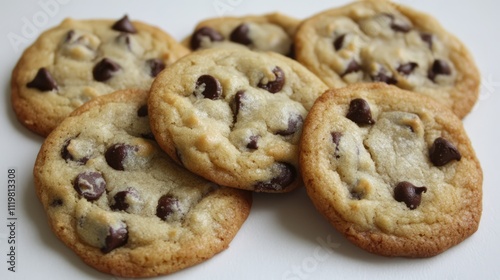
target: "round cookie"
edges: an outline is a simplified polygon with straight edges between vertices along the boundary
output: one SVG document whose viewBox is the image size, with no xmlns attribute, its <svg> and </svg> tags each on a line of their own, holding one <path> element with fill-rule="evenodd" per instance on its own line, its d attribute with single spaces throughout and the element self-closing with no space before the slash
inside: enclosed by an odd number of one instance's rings
<svg viewBox="0 0 500 280">
<path fill-rule="evenodd" d="M 75 109 L 94 97 L 110 93 L 116 90 L 130 88 L 149 89 L 153 79 L 161 70 L 189 52 L 189 50 L 176 41 L 169 35 L 160 29 L 139 21 L 130 21 L 127 16 L 119 20 L 82 20 L 66 19 L 59 25 L 43 33 L 39 37 L 23 54 L 13 71 L 11 80 L 12 106 L 20 122 L 29 129 L 42 136 L 46 136 L 66 117 Z"/>
<path fill-rule="evenodd" d="M 306 19 L 297 31 L 295 41 L 296 59 L 318 75 L 328 86 L 334 88 L 360 82 L 383 82 L 432 97 L 448 107 L 461 118 L 468 115 L 479 96 L 480 77 L 479 72 L 471 55 L 463 43 L 443 28 L 437 20 L 431 16 L 399 4 L 386 1 L 366 0 L 325 11 Z"/>
<path fill-rule="evenodd" d="M 196 25 L 192 34 L 182 42 L 192 50 L 204 49 L 214 47 L 224 47 L 237 45 L 241 46 L 245 46 L 253 50 L 266 51 L 273 51 L 288 56 L 293 57 L 293 40 L 297 28 L 300 23 L 299 20 L 280 13 L 272 13 L 261 15 L 250 15 L 238 17 L 220 17 L 203 20 Z"/>
<path fill-rule="evenodd" d="M 219 186 L 195 175 L 173 162 L 157 145 L 150 131 L 147 110 L 147 91 L 133 90 L 125 90 L 96 98 L 76 110 L 47 137 L 41 148 L 34 167 L 34 175 L 37 194 L 47 214 L 49 223 L 54 233 L 86 263 L 100 271 L 123 277 L 147 277 L 171 273 L 208 259 L 227 248 L 249 214 L 251 203 L 251 193 Z"/>
<path fill-rule="evenodd" d="M 328 88 L 319 79 L 296 61 L 272 52 L 256 52 L 241 48 L 213 48 L 194 52 L 178 61 L 159 75 L 152 84 L 149 101 L 150 121 L 152 130 L 159 144 L 170 156 L 193 172 L 221 185 L 243 189 L 264 192 L 285 192 L 290 191 L 301 184 L 298 168 L 298 147 L 303 121 L 316 98 Z"/>
<path fill-rule="evenodd" d="M 358 246 L 370 252 L 386 256 L 427 257 L 436 255 L 461 242 L 477 230 L 482 210 L 482 170 L 460 119 L 444 106 L 428 97 L 411 93 L 383 83 L 355 84 L 341 89 L 328 91 L 318 99 L 308 115 L 304 125 L 300 156 L 301 169 L 307 192 L 316 207 L 337 230 Z"/>
</svg>

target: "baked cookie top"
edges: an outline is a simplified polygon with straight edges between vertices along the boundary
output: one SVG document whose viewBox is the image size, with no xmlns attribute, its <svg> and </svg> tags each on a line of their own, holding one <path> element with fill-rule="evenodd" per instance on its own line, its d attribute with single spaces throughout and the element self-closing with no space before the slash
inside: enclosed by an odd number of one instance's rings
<svg viewBox="0 0 500 280">
<path fill-rule="evenodd" d="M 100 271 L 123 277 L 146 277 L 170 273 L 206 260 L 227 247 L 247 217 L 251 206 L 251 194 L 240 190 L 220 187 L 195 175 L 176 164 L 157 146 L 149 128 L 147 110 L 147 91 L 125 90 L 96 98 L 76 110 L 47 137 L 41 148 L 34 167 L 34 175 L 37 194 L 47 214 L 50 226 L 56 235 L 89 265 Z"/>
<path fill-rule="evenodd" d="M 189 52 L 189 50 L 176 41 L 169 35 L 160 29 L 145 23 L 130 20 L 126 16 L 119 20 L 82 20 L 66 19 L 59 25 L 41 34 L 37 40 L 25 51 L 14 69 L 11 80 L 12 104 L 17 117 L 24 126 L 40 135 L 45 136 L 76 108 L 94 97 L 110 93 L 116 90 L 129 88 L 148 89 L 153 79 L 163 68 Z"/>
<path fill-rule="evenodd" d="M 482 170 L 467 135 L 459 118 L 446 108 L 429 97 L 414 94 L 383 83 L 355 84 L 341 89 L 328 91 L 317 100 L 305 121 L 300 156 L 301 170 L 308 194 L 319 211 L 329 220 L 332 225 L 354 243 L 364 249 L 377 254 L 391 256 L 426 257 L 435 255 L 462 241 L 477 230 L 482 210 Z"/>
<path fill-rule="evenodd" d="M 273 51 L 290 57 L 294 57 L 293 48 L 293 39 L 300 20 L 291 17 L 280 13 L 271 13 L 262 15 L 251 15 L 236 17 L 221 17 L 206 19 L 198 23 L 194 29 L 193 33 L 182 42 L 192 50 L 196 50 L 214 47 L 225 47 L 233 45 L 245 46 L 253 50 L 266 51 Z"/>
<path fill-rule="evenodd" d="M 448 107 L 461 118 L 468 114 L 478 98 L 480 81 L 479 72 L 471 55 L 462 42 L 443 28 L 437 20 L 429 15 L 389 1 L 366 0 L 322 12 L 305 20 L 298 30 L 295 42 L 297 60 L 314 72 L 329 86 L 333 88 L 360 82 L 383 82 L 432 97 Z"/>
<path fill-rule="evenodd" d="M 212 49 L 196 51 L 181 59 L 161 73 L 155 80 L 151 88 L 149 103 L 151 128 L 159 144 L 170 156 L 193 172 L 221 185 L 250 190 L 266 192 L 284 192 L 292 190 L 300 184 L 300 177 L 298 173 L 298 147 L 303 121 L 316 98 L 327 89 L 323 82 L 296 61 L 272 52 L 256 52 L 242 48 Z"/>
</svg>

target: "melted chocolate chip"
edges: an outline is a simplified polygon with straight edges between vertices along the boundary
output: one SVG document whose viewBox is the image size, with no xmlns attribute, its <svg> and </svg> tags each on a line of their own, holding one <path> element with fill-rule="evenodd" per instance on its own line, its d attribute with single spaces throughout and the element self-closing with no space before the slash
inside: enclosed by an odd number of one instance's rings
<svg viewBox="0 0 500 280">
<path fill-rule="evenodd" d="M 420 206 L 422 193 L 427 191 L 427 187 L 417 187 L 410 183 L 405 181 L 398 183 L 394 190 L 394 197 L 396 201 L 400 202 L 404 202 L 409 209 L 413 210 Z"/>
<path fill-rule="evenodd" d="M 275 76 L 275 80 L 273 81 L 268 81 L 265 83 L 261 80 L 257 86 L 272 93 L 276 93 L 280 91 L 283 87 L 285 82 L 285 75 L 283 71 L 280 67 L 276 66 L 272 71 L 273 72 Z"/>
<path fill-rule="evenodd" d="M 103 82 L 108 80 L 113 77 L 114 73 L 120 70 L 121 69 L 120 65 L 110 59 L 106 58 L 104 58 L 94 66 L 93 71 L 93 76 L 96 81 L 98 81 Z"/>
<path fill-rule="evenodd" d="M 58 88 L 57 84 L 56 82 L 48 71 L 47 69 L 42 67 L 38 71 L 36 75 L 33 80 L 29 82 L 26 86 L 29 88 L 35 88 L 41 91 L 50 91 Z"/>
<path fill-rule="evenodd" d="M 357 72 L 361 70 L 361 65 L 357 62 L 355 60 L 351 60 L 348 65 L 346 69 L 342 75 L 341 76 L 343 77 L 351 73 Z"/>
<path fill-rule="evenodd" d="M 297 114 L 291 114 L 288 120 L 288 126 L 286 130 L 282 130 L 275 133 L 282 136 L 288 136 L 293 134 L 299 130 L 301 129 L 303 122 L 303 118 L 301 115 Z"/>
<path fill-rule="evenodd" d="M 141 106 L 137 111 L 137 113 L 138 117 L 144 117 L 148 116 L 148 108 L 147 104 L 145 104 Z"/>
<path fill-rule="evenodd" d="M 128 231 L 126 225 L 125 225 L 115 229 L 115 228 L 111 227 L 109 228 L 109 232 L 105 240 L 105 244 L 103 248 L 100 249 L 104 253 L 108 253 L 117 248 L 123 246 L 127 243 L 128 239 Z"/>
<path fill-rule="evenodd" d="M 220 82 L 214 77 L 210 75 L 203 75 L 198 78 L 198 79 L 196 83 L 195 92 L 200 92 L 204 97 L 212 100 L 216 100 L 221 98 L 222 94 L 222 88 Z"/>
<path fill-rule="evenodd" d="M 124 162 L 127 157 L 134 151 L 137 151 L 137 147 L 125 144 L 119 143 L 113 145 L 107 149 L 105 153 L 105 157 L 106 161 L 110 167 L 114 168 L 112 169 L 123 171 L 124 169 Z"/>
<path fill-rule="evenodd" d="M 230 40 L 234 42 L 248 46 L 248 45 L 252 44 L 252 40 L 249 37 L 249 27 L 246 23 L 242 23 L 233 30 L 230 35 Z"/>
<path fill-rule="evenodd" d="M 343 46 L 344 41 L 346 34 L 343 34 L 339 36 L 334 40 L 334 44 L 333 44 L 336 51 L 340 50 Z"/>
<path fill-rule="evenodd" d="M 194 33 L 191 38 L 190 43 L 191 48 L 192 50 L 196 50 L 200 48 L 202 43 L 207 37 L 210 42 L 224 41 L 224 37 L 218 32 L 214 29 L 209 27 L 203 27 L 194 32 Z"/>
<path fill-rule="evenodd" d="M 149 73 L 151 77 L 156 77 L 161 71 L 165 69 L 166 65 L 165 64 L 161 59 L 154 58 L 146 61 L 147 66 L 149 67 L 150 71 Z"/>
<path fill-rule="evenodd" d="M 157 207 L 156 210 L 156 216 L 157 216 L 164 221 L 168 219 L 168 217 L 176 211 L 178 211 L 179 207 L 178 203 L 179 203 L 178 199 L 170 195 L 163 195 L 158 201 Z"/>
<path fill-rule="evenodd" d="M 338 132 L 333 132 L 331 133 L 332 141 L 335 145 L 335 150 L 334 155 L 336 158 L 340 158 L 339 151 L 339 144 L 342 137 L 342 133 Z"/>
<path fill-rule="evenodd" d="M 404 75 L 409 75 L 418 67 L 418 63 L 414 62 L 408 62 L 410 63 L 402 64 L 401 64 L 397 69 L 398 72 Z"/>
<path fill-rule="evenodd" d="M 436 59 L 433 63 L 432 67 L 429 69 L 428 73 L 428 77 L 430 80 L 435 81 L 436 76 L 439 75 L 450 75 L 451 73 L 451 69 L 448 63 L 445 61 L 438 59 Z"/>
<path fill-rule="evenodd" d="M 257 135 L 253 135 L 249 137 L 249 141 L 250 140 L 246 146 L 249 149 L 254 150 L 258 149 L 258 141 L 260 138 L 261 137 Z"/>
<path fill-rule="evenodd" d="M 451 143 L 445 139 L 439 136 L 434 142 L 429 151 L 429 157 L 434 166 L 443 166 L 450 162 L 450 161 L 455 160 L 460 161 L 461 155 L 457 148 Z"/>
<path fill-rule="evenodd" d="M 234 97 L 231 108 L 232 108 L 234 116 L 234 121 L 236 121 L 237 116 L 240 110 L 243 105 L 243 101 L 245 98 L 245 91 L 243 90 L 241 90 L 237 92 Z"/>
<path fill-rule="evenodd" d="M 392 85 L 397 84 L 397 79 L 391 76 L 389 76 L 384 72 L 380 72 L 374 76 L 372 76 L 372 80 L 375 82 L 383 82 L 387 84 Z"/>
<path fill-rule="evenodd" d="M 352 100 L 350 103 L 349 109 L 347 114 L 346 117 L 359 125 L 371 125 L 375 123 L 376 122 L 372 119 L 371 110 L 367 101 L 363 99 L 359 98 Z"/>
<path fill-rule="evenodd" d="M 268 181 L 262 182 L 258 182 L 255 186 L 255 191 L 268 192 L 281 191 L 287 188 L 295 179 L 297 175 L 296 168 L 292 164 L 286 163 L 276 163 L 279 170 L 279 174 L 273 178 Z"/>
<path fill-rule="evenodd" d="M 75 159 L 73 155 L 69 152 L 68 147 L 70 144 L 72 140 L 73 139 L 67 139 L 64 143 L 62 148 L 61 151 L 61 156 L 66 162 L 71 161 L 73 161 L 83 165 L 87 164 L 86 163 L 89 159 L 88 157 L 84 157 L 80 159 Z"/>
<path fill-rule="evenodd" d="M 422 40 L 423 41 L 428 44 L 429 49 L 433 50 L 432 49 L 433 45 L 433 35 L 429 33 L 421 33 L 420 36 Z"/>
<path fill-rule="evenodd" d="M 104 192 L 106 187 L 106 182 L 103 177 L 101 173 L 97 172 L 89 171 L 85 171 L 87 172 L 80 173 L 75 179 L 73 184 L 74 188 L 77 192 L 79 194 L 89 201 L 93 201 L 99 199 Z"/>
<path fill-rule="evenodd" d="M 137 31 L 130 20 L 129 19 L 127 15 L 126 15 L 112 25 L 112 29 L 118 31 L 128 33 L 137 33 Z"/>
</svg>

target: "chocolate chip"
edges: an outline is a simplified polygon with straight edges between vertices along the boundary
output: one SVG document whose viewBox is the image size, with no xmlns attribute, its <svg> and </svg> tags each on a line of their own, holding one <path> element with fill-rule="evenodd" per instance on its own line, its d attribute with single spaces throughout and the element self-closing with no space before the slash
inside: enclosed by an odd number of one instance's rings
<svg viewBox="0 0 500 280">
<path fill-rule="evenodd" d="M 53 207 L 59 207 L 63 205 L 63 200 L 58 198 L 59 199 L 55 199 L 51 202 L 50 206 Z"/>
<path fill-rule="evenodd" d="M 202 43 L 205 39 L 206 38 L 211 42 L 223 41 L 224 37 L 218 32 L 214 29 L 209 27 L 202 27 L 193 33 L 193 34 L 190 41 L 190 45 L 192 50 L 196 50 L 200 48 Z"/>
<path fill-rule="evenodd" d="M 154 58 L 146 61 L 146 63 L 150 70 L 150 73 L 149 73 L 151 77 L 156 77 L 161 71 L 165 69 L 166 65 L 165 64 L 161 59 Z"/>
<path fill-rule="evenodd" d="M 121 45 L 125 45 L 128 50 L 130 51 L 132 49 L 131 46 L 130 35 L 125 33 L 121 33 L 116 39 L 117 44 Z"/>
<path fill-rule="evenodd" d="M 451 69 L 448 63 L 445 61 L 438 59 L 436 59 L 433 63 L 432 67 L 429 69 L 428 73 L 428 77 L 430 80 L 435 81 L 436 76 L 439 75 L 450 75 L 451 73 Z"/>
<path fill-rule="evenodd" d="M 303 122 L 303 117 L 299 114 L 291 114 L 288 120 L 288 126 L 286 130 L 282 130 L 275 133 L 282 136 L 288 136 L 293 134 L 299 130 L 301 129 Z"/>
<path fill-rule="evenodd" d="M 410 63 L 402 64 L 401 64 L 397 69 L 398 72 L 404 75 L 409 75 L 418 67 L 418 63 L 414 62 L 408 62 Z"/>
<path fill-rule="evenodd" d="M 397 79 L 391 76 L 389 76 L 384 72 L 380 71 L 382 72 L 380 72 L 374 76 L 372 76 L 372 80 L 375 82 L 383 82 L 387 84 L 392 85 L 397 84 Z"/>
<path fill-rule="evenodd" d="M 221 98 L 222 94 L 222 88 L 220 82 L 214 77 L 210 75 L 201 75 L 196 82 L 195 93 L 201 93 L 204 97 L 212 100 L 216 100 Z"/>
<path fill-rule="evenodd" d="M 275 177 L 269 180 L 270 181 L 258 182 L 255 186 L 255 191 L 270 192 L 277 191 L 281 191 L 287 188 L 295 179 L 297 175 L 296 168 L 292 164 L 279 162 L 275 164 L 279 170 L 279 174 Z"/>
<path fill-rule="evenodd" d="M 145 104 L 141 106 L 137 111 L 137 113 L 138 117 L 144 117 L 148 116 L 148 108 L 147 104 Z"/>
<path fill-rule="evenodd" d="M 76 33 L 74 30 L 69 30 L 68 33 L 67 33 L 65 38 L 64 41 L 66 43 L 70 42 L 74 37 Z"/>
<path fill-rule="evenodd" d="M 371 114 L 371 110 L 367 101 L 363 99 L 359 98 L 352 100 L 350 103 L 349 109 L 347 114 L 346 117 L 359 125 L 371 125 L 375 123 L 375 122 L 372 118 Z"/>
<path fill-rule="evenodd" d="M 79 159 L 75 159 L 68 149 L 68 147 L 73 139 L 71 138 L 65 141 L 61 150 L 61 156 L 66 162 L 71 161 L 73 161 L 83 165 L 87 164 L 86 163 L 89 159 L 88 157 L 84 157 Z"/>
<path fill-rule="evenodd" d="M 179 210 L 179 203 L 178 199 L 170 195 L 164 195 L 158 200 L 158 204 L 156 210 L 156 216 L 163 220 L 167 220 L 170 215 Z"/>
<path fill-rule="evenodd" d="M 74 188 L 77 192 L 79 194 L 89 201 L 93 201 L 99 199 L 104 192 L 106 187 L 106 182 L 101 173 L 92 171 L 85 171 L 87 172 L 80 173 L 75 179 L 73 183 Z"/>
<path fill-rule="evenodd" d="M 119 143 L 113 145 L 106 150 L 105 155 L 105 159 L 109 166 L 116 170 L 124 170 L 124 162 L 127 157 L 134 151 L 137 151 L 137 147 L 125 144 Z"/>
<path fill-rule="evenodd" d="M 335 149 L 334 155 L 336 158 L 340 158 L 339 151 L 339 144 L 342 137 L 342 133 L 340 132 L 333 132 L 331 133 L 332 141 L 335 145 L 336 146 Z"/>
<path fill-rule="evenodd" d="M 421 187 L 417 187 L 410 183 L 405 181 L 398 183 L 394 190 L 394 197 L 396 201 L 400 202 L 404 202 L 409 209 L 414 210 L 420 205 L 421 201 L 421 197 L 422 193 L 427 191 L 427 188 L 423 186 Z"/>
<path fill-rule="evenodd" d="M 249 149 L 254 150 L 258 149 L 258 141 L 260 138 L 261 137 L 257 135 L 253 135 L 249 137 L 249 141 L 250 140 L 246 147 Z"/>
<path fill-rule="evenodd" d="M 243 101 L 245 98 L 245 91 L 243 90 L 239 90 L 235 95 L 232 104 L 232 108 L 235 120 L 236 121 L 237 116 L 240 110 L 243 105 Z"/>
<path fill-rule="evenodd" d="M 248 46 L 248 45 L 252 44 L 252 40 L 249 37 L 249 27 L 246 23 L 242 23 L 233 30 L 230 35 L 230 40 L 234 42 Z"/>
<path fill-rule="evenodd" d="M 361 70 L 361 65 L 357 62 L 355 60 L 351 60 L 348 65 L 346 69 L 342 75 L 341 76 L 343 77 L 351 73 L 357 72 Z"/>
<path fill-rule="evenodd" d="M 109 229 L 109 234 L 106 236 L 105 243 L 104 247 L 100 248 L 103 253 L 108 253 L 113 250 L 126 244 L 128 240 L 128 231 L 126 225 L 123 225 L 115 229 L 115 228 L 111 227 Z"/>
<path fill-rule="evenodd" d="M 137 33 L 137 31 L 130 20 L 129 19 L 127 15 L 126 15 L 112 25 L 112 29 L 118 31 L 128 33 Z"/>
<path fill-rule="evenodd" d="M 432 49 L 433 45 L 433 35 L 429 33 L 421 33 L 420 36 L 422 40 L 423 41 L 428 44 L 429 49 L 433 50 Z"/>
<path fill-rule="evenodd" d="M 272 71 L 273 72 L 275 76 L 275 80 L 271 81 L 263 82 L 263 80 L 261 80 L 257 86 L 272 93 L 276 93 L 280 91 L 283 87 L 285 82 L 285 75 L 283 71 L 280 67 L 276 66 Z"/>
<path fill-rule="evenodd" d="M 127 199 L 127 198 L 131 196 L 137 199 L 139 196 L 138 192 L 135 189 L 131 188 L 126 189 L 128 190 L 121 191 L 116 193 L 113 197 L 114 202 L 110 207 L 112 210 L 117 211 L 127 211 L 130 205 L 128 204 Z"/>
<path fill-rule="evenodd" d="M 407 33 L 407 32 L 411 31 L 412 27 L 410 24 L 399 19 L 395 16 L 392 14 L 386 13 L 382 13 L 382 15 L 383 15 L 390 18 L 390 25 L 391 29 L 397 32 Z"/>
<path fill-rule="evenodd" d="M 336 51 L 340 50 L 343 46 L 344 41 L 346 34 L 343 34 L 339 36 L 334 40 L 334 44 L 333 44 Z"/>
<path fill-rule="evenodd" d="M 121 69 L 120 65 L 110 59 L 106 58 L 104 58 L 94 66 L 93 71 L 93 76 L 96 81 L 104 82 L 105 81 L 109 80 L 113 76 L 115 72 L 119 71 Z"/>
<path fill-rule="evenodd" d="M 34 78 L 31 82 L 27 83 L 27 87 L 30 88 L 35 88 L 41 91 L 50 91 L 58 88 L 56 81 L 53 78 L 47 69 L 42 67 L 38 71 L 35 77 Z"/>
<path fill-rule="evenodd" d="M 439 136 L 434 142 L 429 151 L 429 157 L 434 166 L 443 166 L 450 162 L 450 161 L 455 160 L 460 161 L 461 155 L 457 148 L 451 143 L 447 140 Z"/>
</svg>

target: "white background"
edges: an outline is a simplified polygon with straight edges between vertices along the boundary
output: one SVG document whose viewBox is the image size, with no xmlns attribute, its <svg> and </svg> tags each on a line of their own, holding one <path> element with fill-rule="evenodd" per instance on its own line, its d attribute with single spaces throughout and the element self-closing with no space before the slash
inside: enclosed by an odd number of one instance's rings
<svg viewBox="0 0 500 280">
<path fill-rule="evenodd" d="M 473 54 L 481 71 L 482 83 L 480 99 L 472 113 L 463 121 L 483 167 L 484 175 L 483 215 L 478 232 L 457 246 L 436 257 L 423 259 L 385 258 L 367 253 L 350 244 L 339 234 L 316 212 L 303 189 L 287 195 L 274 195 L 258 194 L 254 196 L 254 205 L 250 216 L 228 250 L 201 264 L 160 279 L 474 279 L 500 279 L 500 196 L 499 171 L 500 73 L 500 15 L 500 3 L 496 0 L 402 0 L 396 1 L 436 16 L 446 28 L 464 41 Z M 18 123 L 10 106 L 10 79 L 12 69 L 23 51 L 41 31 L 58 24 L 64 17 L 85 18 L 119 18 L 127 13 L 132 19 L 141 20 L 159 26 L 179 40 L 183 39 L 201 19 L 223 15 L 242 15 L 278 11 L 303 19 L 324 9 L 348 3 L 342 0 L 272 1 L 237 0 L 171 1 L 129 1 L 34 0 L 30 1 L 2 1 L 0 12 L 0 76 L 2 87 L 0 126 L 0 279 L 121 279 L 100 273 L 87 266 L 55 237 L 49 229 L 44 211 L 35 194 L 32 175 L 33 164 L 43 139 L 28 131 Z M 7 225 L 7 177 L 9 168 L 15 168 L 17 177 L 16 204 L 17 227 L 16 232 L 16 273 L 8 271 L 8 239 L 10 235 Z M 14 35 L 22 39 L 16 44 L 11 41 Z"/>
</svg>

